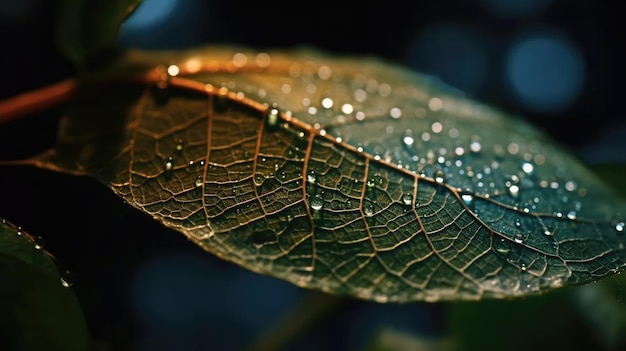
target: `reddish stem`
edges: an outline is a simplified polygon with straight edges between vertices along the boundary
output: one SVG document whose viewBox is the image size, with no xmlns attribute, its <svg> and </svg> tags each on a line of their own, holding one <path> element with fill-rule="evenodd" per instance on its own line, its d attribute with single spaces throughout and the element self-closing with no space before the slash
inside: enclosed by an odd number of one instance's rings
<svg viewBox="0 0 626 351">
<path fill-rule="evenodd" d="M 68 79 L 57 83 L 21 94 L 7 99 L 0 102 L 0 125 L 27 115 L 68 101 L 73 95 L 75 91 L 76 83 L 74 79 Z"/>
</svg>

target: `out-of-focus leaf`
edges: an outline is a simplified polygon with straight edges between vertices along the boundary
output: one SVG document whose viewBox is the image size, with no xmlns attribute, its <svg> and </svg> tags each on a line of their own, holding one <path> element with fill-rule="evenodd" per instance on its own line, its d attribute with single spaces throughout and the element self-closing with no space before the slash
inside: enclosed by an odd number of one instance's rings
<svg viewBox="0 0 626 351">
<path fill-rule="evenodd" d="M 72 290 L 62 286 L 70 284 L 67 276 L 63 273 L 64 282 L 50 255 L 41 247 L 39 242 L 3 219 L 0 228 L 0 342 L 3 350 L 70 350 L 83 351 L 87 349 L 87 332 L 83 316 Z"/>
<path fill-rule="evenodd" d="M 620 195 L 621 195 L 622 199 L 626 199 L 626 182 L 624 182 L 624 176 L 626 173 L 626 165 L 620 164 L 601 164 L 599 165 L 591 165 L 590 168 L 604 181 L 608 184 Z"/>
<path fill-rule="evenodd" d="M 366 350 L 369 351 L 413 351 L 417 350 L 424 351 L 456 351 L 460 348 L 449 339 L 439 339 L 425 338 L 388 328 L 383 328 L 376 333 L 376 334 L 368 344 Z"/>
<path fill-rule="evenodd" d="M 474 303 L 456 303 L 448 305 L 448 331 L 460 351 L 481 349 L 486 351 L 504 350 L 517 351 L 537 349 L 564 350 L 624 350 L 626 346 L 626 306 L 621 296 L 625 281 L 623 277 L 617 275 L 599 282 L 574 289 L 565 289 L 531 299 L 493 301 L 487 300 Z M 477 320 L 481 323 L 471 323 Z"/>
<path fill-rule="evenodd" d="M 132 205 L 183 234 L 209 252 L 257 272 L 269 274 L 304 287 L 381 302 L 397 302 L 501 298 L 536 294 L 569 284 L 583 284 L 622 270 L 626 261 L 624 225 L 625 204 L 591 172 L 541 132 L 521 120 L 474 101 L 428 77 L 374 59 L 330 57 L 310 51 L 258 53 L 212 47 L 190 53 L 130 53 L 125 67 L 102 75 L 102 80 L 87 81 L 62 124 L 56 148 L 34 160 L 40 167 L 96 177 Z"/>
<path fill-rule="evenodd" d="M 56 37 L 58 48 L 69 60 L 79 67 L 83 68 L 102 54 L 112 49 L 122 23 L 140 4 L 142 0 L 60 0 L 57 12 Z"/>
</svg>

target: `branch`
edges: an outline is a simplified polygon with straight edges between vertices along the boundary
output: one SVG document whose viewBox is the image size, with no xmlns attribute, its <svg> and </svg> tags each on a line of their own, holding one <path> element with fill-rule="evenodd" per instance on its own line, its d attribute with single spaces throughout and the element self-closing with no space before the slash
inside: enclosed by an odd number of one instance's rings
<svg viewBox="0 0 626 351">
<path fill-rule="evenodd" d="M 15 96 L 0 102 L 0 125 L 30 114 L 68 101 L 74 94 L 76 86 L 76 81 L 72 79 L 68 79 L 63 81 Z"/>
</svg>

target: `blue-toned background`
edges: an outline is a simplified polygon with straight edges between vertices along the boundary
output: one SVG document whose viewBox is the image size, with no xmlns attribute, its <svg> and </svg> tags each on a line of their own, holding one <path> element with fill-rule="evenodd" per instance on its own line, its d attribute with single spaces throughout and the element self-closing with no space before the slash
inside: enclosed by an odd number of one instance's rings
<svg viewBox="0 0 626 351">
<path fill-rule="evenodd" d="M 527 117 L 590 163 L 626 162 L 626 120 L 622 117 L 626 55 L 624 51 L 623 16 L 617 3 L 576 0 L 447 0 L 410 2 L 389 0 L 340 9 L 336 1 L 292 2 L 287 7 L 268 1 L 147 0 L 122 28 L 119 41 L 120 46 L 148 48 L 180 48 L 207 43 L 231 43 L 267 49 L 307 45 L 338 53 L 377 55 L 423 72 L 440 76 L 444 81 L 500 108 Z M 0 171 L 0 214 L 46 240 L 48 248 L 76 273 L 75 290 L 85 312 L 91 331 L 103 350 L 232 350 L 242 347 L 264 331 L 305 294 L 303 290 L 274 279 L 252 273 L 208 255 L 185 240 L 181 235 L 167 230 L 122 203 L 110 191 L 94 181 L 26 169 Z M 51 29 L 56 1 L 41 0 L 0 1 L 0 37 L 2 41 L 0 99 L 72 76 L 73 68 L 55 51 Z M 427 336 L 437 336 L 445 333 L 444 305 L 419 304 L 388 306 L 355 301 L 343 303 L 337 312 L 294 342 L 290 348 L 301 350 L 359 350 L 383 326 Z M 25 157 L 53 144 L 59 109 L 0 128 L 0 155 L 3 159 Z"/>
</svg>

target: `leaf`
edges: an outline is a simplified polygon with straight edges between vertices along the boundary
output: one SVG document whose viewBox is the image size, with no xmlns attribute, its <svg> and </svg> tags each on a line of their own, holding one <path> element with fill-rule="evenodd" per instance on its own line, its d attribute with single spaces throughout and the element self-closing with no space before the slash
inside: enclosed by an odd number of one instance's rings
<svg viewBox="0 0 626 351">
<path fill-rule="evenodd" d="M 38 242 L 25 232 L 3 219 L 0 228 L 0 308 L 0 339 L 4 349 L 13 350 L 87 350 L 87 333 L 83 315 L 72 291 L 62 286 L 62 280 L 50 255 L 39 246 Z M 65 285 L 70 284 L 65 274 Z"/>
<path fill-rule="evenodd" d="M 97 60 L 101 59 L 100 55 L 113 48 L 121 24 L 140 4 L 142 0 L 61 0 L 57 14 L 56 37 L 58 48 L 69 60 L 79 67 L 83 68 Z"/>
<path fill-rule="evenodd" d="M 181 53 L 132 52 L 120 66 L 85 81 L 59 132 L 57 148 L 35 159 L 39 167 L 96 177 L 132 205 L 179 232 L 209 252 L 254 271 L 284 279 L 299 286 L 381 302 L 398 302 L 502 298 L 537 294 L 569 284 L 583 284 L 622 270 L 625 264 L 623 215 L 626 207 L 597 177 L 540 131 L 521 120 L 474 101 L 435 80 L 372 58 L 333 57 L 308 50 L 266 53 L 213 47 Z"/>
</svg>

